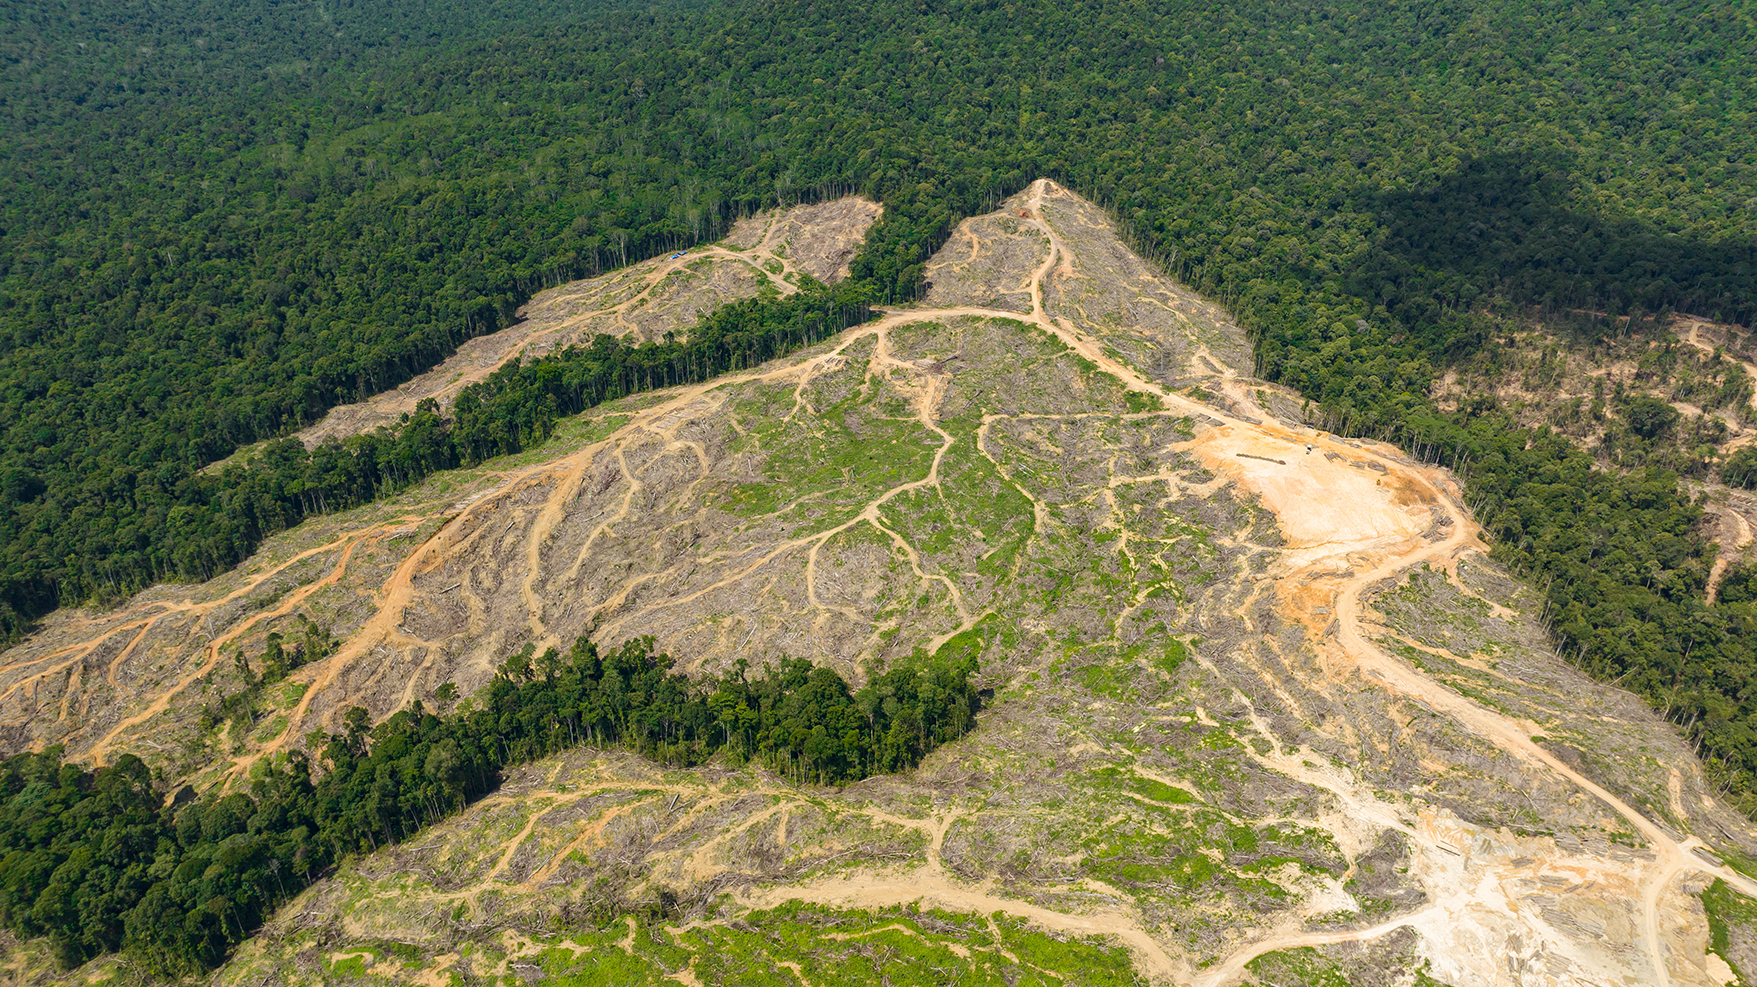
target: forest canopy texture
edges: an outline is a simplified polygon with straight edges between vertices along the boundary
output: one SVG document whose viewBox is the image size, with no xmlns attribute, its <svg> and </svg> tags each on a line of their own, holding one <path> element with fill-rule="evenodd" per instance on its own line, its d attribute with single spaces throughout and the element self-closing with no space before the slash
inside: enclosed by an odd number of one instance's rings
<svg viewBox="0 0 1757 987">
<path fill-rule="evenodd" d="M 125 5 L 125 16 L 33 1 L 6 7 L 0 65 L 0 633 L 16 635 L 57 605 L 114 597 L 157 580 L 206 578 L 307 513 L 374 496 L 412 475 L 542 440 L 542 416 L 669 379 L 654 367 L 709 372 L 779 351 L 921 289 L 922 265 L 956 221 L 1047 175 L 1106 205 L 1139 249 L 1234 310 L 1254 335 L 1260 374 L 1299 389 L 1346 432 L 1394 437 L 1462 469 L 1500 558 L 1547 589 L 1557 643 L 1571 659 L 1640 693 L 1684 728 L 1747 809 L 1757 760 L 1757 656 L 1750 572 L 1734 569 L 1716 607 L 1703 599 L 1712 550 L 1698 535 L 1700 512 L 1663 468 L 1608 474 L 1555 437 L 1522 431 L 1491 405 L 1445 415 L 1426 398 L 1438 369 L 1496 347 L 1487 313 L 1507 307 L 1698 315 L 1749 324 L 1757 304 L 1757 10 L 1722 0 L 1187 3 L 910 0 L 568 6 L 509 0 L 501 4 Z M 202 474 L 202 466 L 421 372 L 468 338 L 500 326 L 538 288 L 717 236 L 741 213 L 852 190 L 887 204 L 847 283 L 786 306 L 771 298 L 730 316 L 738 354 L 638 353 L 604 341 L 539 370 L 515 367 L 444 421 L 435 411 L 379 437 L 308 454 L 281 443 L 242 468 Z"/>
<path fill-rule="evenodd" d="M 629 748 L 670 765 L 691 765 L 722 752 L 735 764 L 754 759 L 798 782 L 839 784 L 914 767 L 926 753 L 972 729 L 979 703 L 972 650 L 957 643 L 934 656 L 871 670 L 858 691 L 832 670 L 790 658 L 754 677 L 743 662 L 725 677 L 695 682 L 671 670 L 674 662 L 642 638 L 603 653 L 582 637 L 565 653 L 527 648 L 506 660 L 486 688 L 442 716 L 416 705 L 371 728 L 366 709 L 351 709 L 341 732 L 311 739 L 317 763 L 300 750 L 257 765 L 248 788 L 166 805 L 145 764 L 131 754 L 93 772 L 60 761 L 58 748 L 0 761 L 0 926 L 48 939 L 62 965 L 123 949 L 162 975 L 195 974 L 215 967 L 275 909 L 345 855 L 396 843 L 494 789 L 503 769 L 580 745 Z M 278 643 L 262 661 L 264 678 L 273 678 L 280 655 Z"/>
</svg>

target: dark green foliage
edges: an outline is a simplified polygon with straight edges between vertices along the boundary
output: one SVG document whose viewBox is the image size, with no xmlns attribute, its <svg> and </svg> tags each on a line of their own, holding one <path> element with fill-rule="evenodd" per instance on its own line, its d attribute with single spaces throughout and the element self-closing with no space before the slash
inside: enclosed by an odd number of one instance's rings
<svg viewBox="0 0 1757 987">
<path fill-rule="evenodd" d="M 1757 447 L 1745 446 L 1736 450 L 1720 467 L 1720 474 L 1723 481 L 1730 486 L 1748 489 L 1757 489 Z"/>
<path fill-rule="evenodd" d="M 210 730 L 224 721 L 234 725 L 232 736 L 236 738 L 256 722 L 260 714 L 259 703 L 264 689 L 285 679 L 289 673 L 310 662 L 320 660 L 333 651 L 336 644 L 327 633 L 308 618 L 301 618 L 303 622 L 301 638 L 287 647 L 283 635 L 271 632 L 267 636 L 267 648 L 260 661 L 261 673 L 254 670 L 241 652 L 234 655 L 234 662 L 245 688 L 209 702 L 197 722 L 203 730 Z"/>
<path fill-rule="evenodd" d="M 864 190 L 888 207 L 853 272 L 879 302 L 910 298 L 949 224 L 1046 173 L 1106 202 L 1141 247 L 1236 308 L 1259 335 L 1263 371 L 1327 402 L 1421 394 L 1431 361 L 1470 352 L 1487 332 L 1473 311 L 1490 298 L 1615 311 L 1669 307 L 1744 319 L 1754 310 L 1751 237 L 1743 219 L 1757 145 L 1749 13 L 1711 0 L 1650 0 L 1619 8 L 1471 0 L 1442 11 L 1383 4 L 1284 2 L 1266 19 L 1225 4 L 951 3 L 647 5 L 625 12 L 509 0 L 494 5 L 386 4 L 333 9 L 335 34 L 300 7 L 177 3 L 109 18 L 41 5 L 12 6 L 0 154 L 0 623 L 12 634 L 60 602 L 129 591 L 157 578 L 198 578 L 235 562 L 259 534 L 296 519 L 279 505 L 211 519 L 194 468 L 426 369 L 466 338 L 497 327 L 536 288 L 717 235 L 732 217 L 765 205 Z"/>
<path fill-rule="evenodd" d="M 1429 458 L 1461 469 L 1474 512 L 1491 537 L 1493 555 L 1543 588 L 1545 622 L 1560 653 L 1590 673 L 1635 692 L 1682 729 L 1732 800 L 1749 813 L 1757 808 L 1757 607 L 1752 603 L 1753 573 L 1738 566 L 1727 571 L 1716 606 L 1706 604 L 1706 585 L 1715 550 L 1697 534 L 1703 512 L 1682 493 L 1675 475 L 1658 468 L 1620 472 L 1595 469 L 1592 457 L 1546 429 L 1522 431 L 1498 413 L 1444 415 L 1413 410 L 1386 424 L 1364 410 L 1352 421 L 1357 434 L 1385 435 Z"/>
<path fill-rule="evenodd" d="M 971 730 L 978 705 L 974 656 L 907 663 L 877 674 L 857 693 L 835 672 L 792 658 L 753 681 L 743 663 L 727 677 L 691 683 L 645 638 L 604 654 L 583 637 L 565 655 L 526 648 L 507 661 L 480 695 L 444 717 L 415 706 L 370 729 L 366 711 L 356 708 L 322 745 L 320 779 L 301 751 L 280 758 L 254 773 L 248 789 L 166 807 L 144 764 L 130 754 L 94 773 L 60 761 L 60 750 L 18 755 L 0 765 L 0 923 L 24 936 L 47 936 L 66 966 L 124 948 L 162 974 L 189 974 L 213 968 L 278 905 L 341 857 L 395 843 L 493 789 L 502 769 L 582 744 L 626 747 L 673 765 L 695 764 L 724 750 L 737 759 L 754 758 L 801 781 L 836 785 L 914 767 L 928 751 Z M 286 657 L 277 639 L 262 660 L 272 670 Z"/>
<path fill-rule="evenodd" d="M 129 754 L 94 776 L 74 766 L 60 764 L 58 747 L 43 753 L 18 755 L 0 768 L 0 921 L 26 936 L 47 936 L 62 964 L 72 965 L 120 947 L 124 940 L 121 916 L 136 906 L 151 882 L 148 870 L 164 834 L 159 810 L 163 796 L 152 788 L 149 769 L 137 758 Z"/>
<path fill-rule="evenodd" d="M 1724 572 L 1718 593 L 1719 602 L 1728 604 L 1757 602 L 1757 568 L 1747 565 L 1732 565 Z"/>
<path fill-rule="evenodd" d="M 1642 438 L 1650 440 L 1661 439 L 1669 436 L 1679 421 L 1680 413 L 1668 403 L 1652 397 L 1641 395 L 1629 398 L 1623 413 L 1630 429 Z"/>
</svg>

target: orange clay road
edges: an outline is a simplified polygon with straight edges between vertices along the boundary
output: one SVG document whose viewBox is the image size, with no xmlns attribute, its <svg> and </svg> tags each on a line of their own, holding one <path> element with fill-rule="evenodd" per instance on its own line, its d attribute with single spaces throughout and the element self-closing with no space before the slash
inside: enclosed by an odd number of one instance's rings
<svg viewBox="0 0 1757 987">
<path fill-rule="evenodd" d="M 1493 744 L 1566 779 L 1616 812 L 1649 842 L 1658 860 L 1646 866 L 1641 944 L 1654 963 L 1655 984 L 1670 987 L 1659 943 L 1658 899 L 1672 879 L 1689 870 L 1717 877 L 1756 897 L 1757 884 L 1726 867 L 1713 866 L 1690 851 L 1703 844 L 1694 838 L 1679 840 L 1532 741 L 1536 726 L 1485 709 L 1378 648 L 1361 631 L 1361 596 L 1378 583 L 1424 561 L 1449 566 L 1460 553 L 1479 549 L 1478 530 L 1459 503 L 1435 478 L 1444 474 L 1417 466 L 1387 446 L 1348 440 L 1313 429 L 1283 424 L 1265 413 L 1260 422 L 1219 410 L 1173 393 L 1112 356 L 1099 340 L 1044 312 L 1042 287 L 1049 276 L 1077 276 L 1074 259 L 1044 217 L 1044 197 L 1060 191 L 1041 181 L 1033 188 L 1031 218 L 1025 222 L 1046 235 L 1050 252 L 1031 277 L 1031 313 L 970 306 L 884 310 L 880 319 L 848 331 L 837 351 L 794 365 L 738 373 L 674 392 L 672 397 L 638 413 L 615 434 L 568 457 L 510 473 L 503 494 L 536 478 L 568 473 L 570 482 L 559 483 L 543 513 L 554 523 L 594 457 L 635 431 L 667 432 L 667 419 L 701 403 L 719 389 L 754 380 L 778 380 L 808 374 L 857 339 L 907 324 L 965 317 L 1005 319 L 1035 324 L 1135 392 L 1152 395 L 1174 414 L 1215 422 L 1187 446 L 1209 466 L 1242 482 L 1293 531 L 1318 529 L 1346 506 L 1280 489 L 1238 454 L 1247 451 L 1268 461 L 1304 458 L 1303 446 L 1356 463 L 1375 463 L 1401 492 L 1398 501 L 1438 508 L 1451 532 L 1438 542 L 1426 542 L 1408 520 L 1374 528 L 1369 520 L 1348 538 L 1305 543 L 1315 555 L 1304 569 L 1333 568 L 1338 556 L 1352 553 L 1378 559 L 1376 566 L 1343 579 L 1333 609 L 1337 616 L 1333 635 L 1323 644 L 1383 689 L 1427 703 Z M 932 859 L 925 868 L 901 875 L 769 889 L 750 904 L 795 897 L 824 901 L 934 900 L 982 911 L 1002 910 L 1069 932 L 1106 932 L 1120 937 L 1152 974 L 1176 978 L 1171 958 L 1154 939 L 1125 915 L 1065 915 L 959 886 L 947 875 L 932 872 Z M 413 578 L 457 546 L 475 513 L 494 510 L 497 496 L 476 501 L 404 562 L 384 587 L 380 610 L 325 667 L 271 750 L 299 738 L 309 699 L 334 671 L 390 639 L 413 595 Z M 1201 987 L 1220 987 L 1236 978 L 1252 958 L 1277 949 L 1375 938 L 1429 916 L 1432 906 L 1360 931 L 1268 937 L 1236 952 L 1193 981 Z M 729 579 L 744 578 L 777 554 L 819 542 L 829 533 L 818 533 L 779 547 Z M 627 514 L 632 497 L 598 526 L 605 529 Z M 903 486 L 912 488 L 937 482 L 933 473 Z M 924 395 L 920 413 L 931 423 L 930 396 Z M 549 526 L 538 525 L 530 537 L 540 542 Z M 936 428 L 943 440 L 936 463 L 952 440 Z M 851 524 L 871 519 L 872 506 Z"/>
<path fill-rule="evenodd" d="M 500 506 L 504 497 L 541 478 L 559 479 L 528 537 L 536 545 L 561 519 L 595 457 L 642 430 L 674 441 L 675 418 L 714 399 L 714 391 L 745 382 L 809 376 L 858 338 L 876 334 L 883 348 L 888 329 L 906 324 L 966 317 L 1006 319 L 1036 325 L 1136 393 L 1151 395 L 1172 414 L 1210 423 L 1183 447 L 1260 498 L 1289 535 L 1287 586 L 1320 571 L 1332 572 L 1343 557 L 1360 559 L 1337 584 L 1333 623 L 1317 643 L 1327 660 L 1394 694 L 1420 701 L 1529 764 L 1565 779 L 1625 819 L 1653 849 L 1653 862 L 1630 861 L 1642 888 L 1641 940 L 1659 987 L 1671 985 L 1661 943 L 1658 899 L 1678 876 L 1691 871 L 1718 878 L 1757 898 L 1757 882 L 1696 856 L 1697 838 L 1678 839 L 1534 742 L 1535 725 L 1486 709 L 1380 649 L 1362 632 L 1363 597 L 1377 584 L 1426 561 L 1449 569 L 1461 554 L 1480 549 L 1479 532 L 1440 471 L 1419 467 L 1388 446 L 1348 440 L 1313 429 L 1219 410 L 1170 391 L 1114 357 L 1098 339 L 1047 313 L 1042 298 L 1048 277 L 1078 277 L 1076 261 L 1045 216 L 1046 201 L 1066 193 L 1044 180 L 1032 187 L 1029 224 L 1047 237 L 1048 254 L 1030 278 L 1031 313 L 972 307 L 885 310 L 879 320 L 847 331 L 838 350 L 794 365 L 730 374 L 713 382 L 672 391 L 669 399 L 638 412 L 614 435 L 565 457 L 511 472 L 495 494 L 477 499 L 405 560 L 381 589 L 378 610 L 335 655 L 309 668 L 312 683 L 279 737 L 231 767 L 237 778 L 255 757 L 295 742 L 309 726 L 310 702 L 346 665 L 404 637 L 397 628 L 415 597 L 414 580 L 482 531 L 480 519 Z M 1001 910 L 1062 931 L 1117 935 L 1153 977 L 1220 987 L 1237 979 L 1251 959 L 1277 949 L 1372 939 L 1431 918 L 1444 901 L 1358 931 L 1271 935 L 1239 949 L 1194 977 L 1126 913 L 1068 915 L 961 885 L 939 867 L 938 848 L 956 810 L 936 820 L 927 864 L 909 872 L 859 876 L 766 890 L 746 900 L 756 906 L 797 898 L 827 902 L 899 902 L 929 898 L 957 908 L 987 912 Z M 203 666 L 146 709 L 117 725 L 92 751 L 99 759 L 127 730 L 148 721 L 218 660 L 219 646 L 271 614 L 265 612 L 211 643 Z M 853 521 L 877 524 L 876 506 L 907 489 L 938 483 L 937 466 L 953 439 L 933 423 L 942 384 L 923 382 L 917 412 L 942 441 L 929 474 L 883 494 Z M 1328 468 L 1302 451 L 1307 444 L 1327 462 L 1376 466 L 1362 471 L 1358 489 L 1336 470 L 1325 473 L 1343 486 L 1316 489 L 1301 471 Z M 346 547 L 323 584 L 340 579 L 357 544 L 418 518 L 401 518 L 304 554 Z M 778 553 L 821 544 L 828 532 L 793 540 L 729 578 L 744 578 Z M 632 495 L 595 529 L 601 532 L 628 514 Z M 141 627 L 176 608 L 114 628 L 106 636 Z M 542 629 L 535 598 L 527 585 L 534 629 Z M 1437 529 L 1445 534 L 1431 543 L 1422 534 Z M 1252 407 L 1249 400 L 1230 394 L 1236 406 Z M 276 609 L 288 613 L 302 593 Z M 1378 506 L 1358 503 L 1367 492 Z"/>
</svg>

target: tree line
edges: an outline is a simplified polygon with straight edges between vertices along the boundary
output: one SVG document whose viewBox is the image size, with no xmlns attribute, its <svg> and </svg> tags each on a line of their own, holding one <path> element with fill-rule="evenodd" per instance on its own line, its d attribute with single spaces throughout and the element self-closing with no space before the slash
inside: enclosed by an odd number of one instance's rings
<svg viewBox="0 0 1757 987">
<path fill-rule="evenodd" d="M 754 761 L 801 784 L 841 785 L 914 767 L 931 751 L 971 730 L 979 707 L 977 640 L 873 670 L 859 690 L 831 669 L 787 657 L 755 677 L 742 659 L 727 675 L 691 681 L 645 637 L 603 652 L 583 636 L 565 653 L 526 647 L 503 663 L 488 686 L 443 714 L 416 703 L 372 728 L 365 709 L 349 709 L 340 732 L 312 737 L 316 760 L 297 750 L 257 764 L 247 785 L 169 803 L 145 764 L 131 754 L 94 771 L 62 761 L 60 748 L 17 755 L 0 764 L 0 923 L 23 937 L 46 937 L 65 967 L 120 950 L 163 976 L 194 974 L 214 968 L 280 905 L 346 857 L 397 844 L 493 790 L 505 769 L 582 745 L 631 750 L 673 766 L 697 765 L 718 755 L 733 765 Z M 449 683 L 438 691 L 443 704 L 456 699 Z"/>
<path fill-rule="evenodd" d="M 785 297 L 766 296 L 731 303 L 706 314 L 683 337 L 635 344 L 607 335 L 525 363 L 511 362 L 461 392 L 447 416 L 430 400 L 395 425 L 306 449 L 297 439 L 278 439 L 244 462 L 213 471 L 165 467 L 119 494 L 133 523 L 121 528 L 109 523 L 59 531 L 59 542 L 77 556 L 66 564 L 73 576 L 117 593 L 139 584 L 142 579 L 205 579 L 246 559 L 262 539 L 316 514 L 348 508 L 404 488 L 439 470 L 471 465 L 541 443 L 549 437 L 557 420 L 610 400 L 655 388 L 702 381 L 731 370 L 746 368 L 822 340 L 869 317 L 869 289 L 854 281 L 831 287 L 805 277 L 800 291 Z"/>
<path fill-rule="evenodd" d="M 1271 369 L 1285 352 L 1315 353 L 1330 326 L 1365 321 L 1376 340 L 1408 339 L 1431 360 L 1452 359 L 1488 342 L 1472 312 L 1489 297 L 1612 310 L 1671 307 L 1744 319 L 1753 309 L 1751 242 L 1736 189 L 1752 187 L 1757 75 L 1743 57 L 1753 28 L 1712 0 L 1649 0 L 1628 11 L 1469 1 L 1457 11 L 1299 0 L 1263 20 L 1214 1 L 1175 11 L 1138 4 L 886 0 L 837 14 L 807 3 L 660 4 L 619 11 L 518 2 L 463 8 L 399 3 L 338 13 L 338 37 L 270 4 L 214 5 L 185 0 L 117 20 L 27 5 L 6 44 L 30 70 L 0 79 L 14 125 L 0 130 L 0 634 L 15 635 L 54 606 L 129 592 L 157 578 L 196 578 L 235 559 L 249 532 L 234 531 L 178 561 L 140 548 L 184 500 L 189 475 L 242 445 L 279 436 L 433 366 L 464 339 L 500 327 L 536 289 L 717 236 L 736 218 L 762 207 L 860 191 L 888 207 L 853 269 L 879 302 L 909 299 L 949 225 L 1046 174 L 1104 202 L 1144 250 L 1205 291 L 1250 313 Z"/>
</svg>

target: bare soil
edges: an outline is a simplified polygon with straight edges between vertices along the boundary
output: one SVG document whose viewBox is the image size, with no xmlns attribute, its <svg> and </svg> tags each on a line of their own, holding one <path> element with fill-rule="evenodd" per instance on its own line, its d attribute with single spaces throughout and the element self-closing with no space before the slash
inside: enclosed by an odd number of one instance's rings
<svg viewBox="0 0 1757 987">
<path fill-rule="evenodd" d="M 509 360 L 535 358 L 603 334 L 647 342 L 672 331 L 683 337 L 699 317 L 730 301 L 755 296 L 765 285 L 783 295 L 794 293 L 799 272 L 829 284 L 846 277 L 849 261 L 882 208 L 869 200 L 853 197 L 762 213 L 740 220 L 722 242 L 631 265 L 600 277 L 575 282 L 540 293 L 519 310 L 517 322 L 503 330 L 467 341 L 446 362 L 394 389 L 358 403 L 333 408 L 323 420 L 296 434 L 307 447 L 393 423 L 428 398 L 447 408 L 461 390 L 484 379 Z"/>
<path fill-rule="evenodd" d="M 649 634 L 698 670 L 805 654 L 858 678 L 874 662 L 932 650 L 965 629 L 988 634 L 983 683 L 996 690 L 979 728 L 907 775 L 874 778 L 838 791 L 802 787 L 750 766 L 667 771 L 623 753 L 582 751 L 516 771 L 501 791 L 405 846 L 359 861 L 295 901 L 219 980 L 274 979 L 307 952 L 400 941 L 426 956 L 536 957 L 555 933 L 672 892 L 681 912 L 657 937 L 746 922 L 760 910 L 796 900 L 850 910 L 919 904 L 1119 943 L 1151 981 L 1218 986 L 1246 978 L 1253 958 L 1305 946 L 1361 975 L 1390 955 L 1415 957 L 1449 984 L 1722 984 L 1696 891 L 1716 876 L 1755 896 L 1757 883 L 1698 851 L 1757 848 L 1752 824 L 1718 805 L 1677 734 L 1634 701 L 1588 681 L 1547 650 L 1526 593 L 1488 562 L 1454 479 L 1385 445 L 1341 438 L 1276 416 L 1289 398 L 1243 372 L 1247 349 L 1229 319 L 1127 254 L 1094 206 L 1045 180 L 965 226 L 935 261 L 934 293 L 792 359 L 598 411 L 556 446 L 287 534 L 244 569 L 203 586 L 156 588 L 110 614 L 65 614 L 0 660 L 0 715 L 11 748 L 58 742 L 95 761 L 129 749 L 179 776 L 229 783 L 357 703 L 382 717 L 452 680 L 469 693 L 516 647 Z M 314 612 L 344 640 L 244 743 L 199 736 L 190 721 L 205 691 L 222 690 L 230 648 L 253 655 L 276 622 Z M 645 949 L 631 919 L 626 955 Z M 1139 305 L 1115 285 L 1142 282 Z"/>
</svg>

